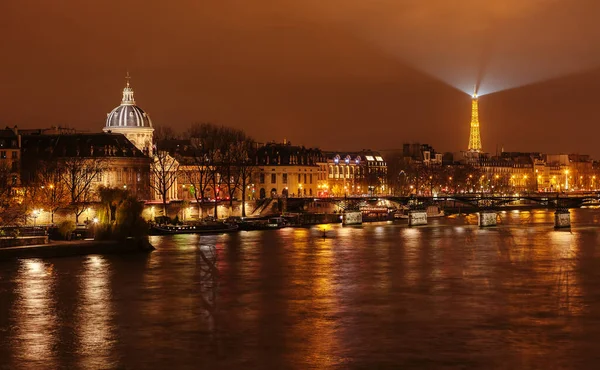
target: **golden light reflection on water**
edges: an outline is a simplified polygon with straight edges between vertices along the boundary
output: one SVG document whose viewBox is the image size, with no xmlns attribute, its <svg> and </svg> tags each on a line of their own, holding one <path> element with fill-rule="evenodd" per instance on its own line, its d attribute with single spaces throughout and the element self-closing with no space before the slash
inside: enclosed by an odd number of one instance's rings
<svg viewBox="0 0 600 370">
<path fill-rule="evenodd" d="M 418 264 L 418 255 L 421 245 L 420 239 L 421 235 L 421 230 L 417 228 L 403 228 L 401 234 L 402 241 L 404 244 L 404 248 L 405 252 L 404 261 L 407 271 L 405 275 L 405 280 L 408 285 L 416 285 L 419 279 Z"/>
<path fill-rule="evenodd" d="M 315 260 L 310 263 L 311 267 L 303 266 L 296 266 L 292 275 L 292 284 L 305 285 L 307 289 L 304 295 L 311 300 L 291 300 L 289 309 L 290 315 L 303 317 L 295 327 L 288 333 L 291 341 L 296 341 L 301 337 L 305 337 L 305 343 L 301 345 L 302 350 L 294 354 L 292 358 L 300 358 L 301 363 L 306 363 L 309 368 L 329 368 L 340 362 L 334 354 L 339 345 L 339 340 L 335 322 L 327 316 L 335 315 L 339 304 L 338 295 L 341 293 L 334 288 L 334 280 L 338 277 L 338 273 L 335 269 L 335 265 L 334 238 L 321 239 L 317 238 L 308 238 L 310 234 L 306 231 L 299 231 L 294 233 L 294 249 L 305 251 L 311 249 Z M 306 312 L 314 312 L 306 316 Z"/>
<path fill-rule="evenodd" d="M 17 289 L 16 314 L 15 320 L 17 324 L 17 330 L 14 353 L 18 358 L 33 367 L 46 366 L 53 368 L 55 355 L 53 349 L 56 343 L 56 332 L 57 328 L 55 299 L 53 295 L 54 279 L 52 265 L 37 259 L 22 260 L 17 279 L 18 283 Z"/>
<path fill-rule="evenodd" d="M 82 368 L 96 368 L 104 366 L 113 349 L 114 340 L 111 322 L 113 315 L 110 280 L 110 269 L 104 257 L 94 255 L 86 257 L 84 264 L 84 269 L 80 279 L 80 300 L 78 305 L 77 322 L 79 343 L 78 350 Z"/>
<path fill-rule="evenodd" d="M 580 234 L 557 230 L 550 233 L 551 241 L 548 257 L 558 261 L 553 270 L 555 277 L 556 290 L 555 292 L 557 304 L 560 312 L 569 315 L 579 315 L 583 313 L 584 308 L 584 304 L 582 300 L 582 294 L 580 276 L 574 271 L 576 267 L 580 253 Z"/>
<path fill-rule="evenodd" d="M 11 328 L 0 333 L 8 333 L 9 353 L 14 368 L 69 368 L 68 358 L 75 357 L 80 368 L 367 368 L 442 367 L 449 364 L 470 368 L 523 367 L 556 368 L 577 367 L 579 359 L 595 366 L 594 345 L 599 337 L 596 320 L 600 311 L 599 289 L 600 231 L 579 213 L 574 219 L 589 223 L 569 231 L 554 231 L 550 212 L 509 214 L 498 227 L 484 229 L 458 218 L 436 221 L 425 227 L 410 228 L 404 223 L 350 227 L 332 226 L 325 239 L 318 228 L 244 232 L 223 236 L 154 237 L 153 242 L 158 250 L 147 256 L 113 256 L 21 261 L 19 268 L 0 281 L 0 292 L 11 290 L 6 306 Z M 210 260 L 216 260 L 217 274 L 210 276 L 201 252 Z"/>
</svg>

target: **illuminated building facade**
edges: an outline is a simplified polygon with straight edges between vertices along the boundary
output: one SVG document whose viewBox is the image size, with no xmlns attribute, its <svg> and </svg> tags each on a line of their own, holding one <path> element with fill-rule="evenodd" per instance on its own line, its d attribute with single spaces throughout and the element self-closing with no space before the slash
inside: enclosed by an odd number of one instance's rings
<svg viewBox="0 0 600 370">
<path fill-rule="evenodd" d="M 538 189 L 541 191 L 588 191 L 598 189 L 598 169 L 594 168 L 594 163 L 589 155 L 569 154 L 549 154 L 544 156 L 544 160 L 539 168 L 536 168 L 539 185 Z"/>
<path fill-rule="evenodd" d="M 192 202 L 205 201 L 209 201 L 213 200 L 215 194 L 212 187 L 212 182 L 209 178 L 214 172 L 209 168 L 198 163 L 201 151 L 198 144 L 189 139 L 171 139 L 160 141 L 157 145 L 160 149 L 168 152 L 171 157 L 178 161 L 177 172 L 177 178 L 170 192 L 170 199 L 175 200 L 180 200 Z M 226 193 L 226 185 L 218 172 L 215 172 L 217 178 L 215 182 L 218 186 L 217 194 Z"/>
<path fill-rule="evenodd" d="M 92 179 L 91 193 L 97 195 L 97 190 L 100 186 L 125 189 L 142 201 L 149 198 L 150 158 L 145 155 L 137 148 L 122 134 L 108 133 L 100 133 L 88 134 L 78 133 L 67 135 L 27 135 L 22 137 L 22 148 L 21 175 L 24 183 L 32 183 L 39 180 L 37 174 L 39 170 L 43 169 L 42 161 L 57 162 L 62 160 L 75 159 L 94 161 L 102 167 L 102 171 Z M 42 184 L 42 186 L 50 186 L 55 184 Z M 89 199 L 98 200 L 95 195 Z M 86 162 L 82 161 L 82 165 Z"/>
<path fill-rule="evenodd" d="M 254 172 L 254 179 L 255 197 L 261 199 L 272 197 L 315 197 L 318 192 L 319 167 L 318 163 L 323 154 L 317 149 L 294 146 L 284 140 L 284 143 L 269 143 L 258 148 L 256 154 L 256 168 Z"/>
<path fill-rule="evenodd" d="M 380 195 L 387 194 L 387 164 L 379 152 L 367 150 L 357 152 L 323 152 L 323 156 L 320 162 L 318 163 L 320 170 L 318 189 L 319 196 L 337 196 L 335 197 L 350 195 Z"/>
<path fill-rule="evenodd" d="M 476 168 L 480 170 L 481 174 L 475 187 L 481 190 L 498 193 L 508 193 L 528 191 L 533 191 L 537 188 L 536 167 L 536 162 L 542 160 L 542 155 L 538 153 L 503 152 L 495 156 L 482 156 L 477 163 Z"/>
</svg>

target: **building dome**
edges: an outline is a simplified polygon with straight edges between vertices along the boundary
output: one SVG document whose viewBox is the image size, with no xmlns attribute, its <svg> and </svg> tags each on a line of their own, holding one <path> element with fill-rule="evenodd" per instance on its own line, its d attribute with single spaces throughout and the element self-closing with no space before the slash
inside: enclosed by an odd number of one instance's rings
<svg viewBox="0 0 600 370">
<path fill-rule="evenodd" d="M 122 104 L 111 111 L 107 116 L 106 125 L 107 128 L 124 127 L 131 127 L 150 128 L 152 127 L 152 123 L 147 113 L 135 105 Z"/>
<path fill-rule="evenodd" d="M 107 116 L 106 124 L 105 128 L 131 127 L 148 128 L 152 128 L 152 123 L 148 114 L 142 110 L 142 109 L 135 105 L 134 94 L 133 90 L 130 86 L 129 77 L 128 77 L 126 86 L 123 91 L 123 96 L 121 105 L 112 110 Z"/>
<path fill-rule="evenodd" d="M 108 113 L 106 123 L 103 131 L 109 133 L 117 133 L 124 134 L 128 140 L 144 153 L 150 153 L 153 141 L 153 130 L 150 116 L 135 104 L 134 93 L 129 81 L 130 78 L 128 74 L 126 86 L 123 90 L 123 97 L 120 105 Z"/>
</svg>

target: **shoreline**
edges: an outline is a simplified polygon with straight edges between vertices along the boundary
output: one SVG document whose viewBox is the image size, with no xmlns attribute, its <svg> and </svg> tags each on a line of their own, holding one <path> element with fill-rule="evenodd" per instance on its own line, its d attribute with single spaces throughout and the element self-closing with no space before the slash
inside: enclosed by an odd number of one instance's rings
<svg viewBox="0 0 600 370">
<path fill-rule="evenodd" d="M 0 248 L 0 261 L 10 260 L 22 258 L 52 258 L 100 254 L 100 255 L 109 254 L 148 253 L 155 249 L 147 240 L 139 240 L 129 239 L 120 241 L 101 241 L 91 240 L 63 241 L 53 242 L 46 244 L 24 246 Z"/>
</svg>

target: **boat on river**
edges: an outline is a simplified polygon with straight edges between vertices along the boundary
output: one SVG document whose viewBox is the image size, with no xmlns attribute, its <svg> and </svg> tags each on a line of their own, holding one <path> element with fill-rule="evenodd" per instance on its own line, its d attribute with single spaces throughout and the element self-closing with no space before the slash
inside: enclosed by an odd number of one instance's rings
<svg viewBox="0 0 600 370">
<path fill-rule="evenodd" d="M 236 232 L 240 229 L 236 224 L 219 223 L 212 223 L 208 224 L 200 224 L 178 225 L 152 225 L 150 232 L 153 235 L 164 235 L 187 234 L 218 234 Z"/>
<path fill-rule="evenodd" d="M 267 230 L 280 229 L 288 226 L 288 222 L 284 218 L 280 217 L 273 217 L 266 220 L 246 220 L 242 221 L 238 224 L 241 230 L 249 231 L 254 230 Z"/>
</svg>

